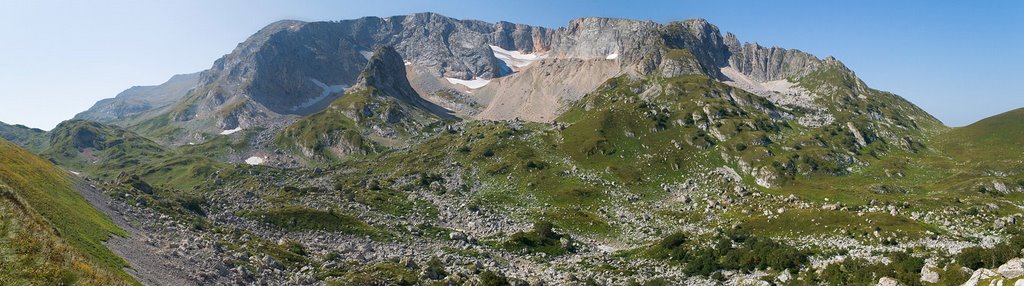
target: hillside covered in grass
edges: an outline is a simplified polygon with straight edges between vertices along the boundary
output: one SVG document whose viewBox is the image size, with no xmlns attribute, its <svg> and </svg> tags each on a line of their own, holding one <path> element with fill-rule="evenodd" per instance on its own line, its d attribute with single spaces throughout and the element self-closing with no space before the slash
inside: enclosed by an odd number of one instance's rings
<svg viewBox="0 0 1024 286">
<path fill-rule="evenodd" d="M 0 257 L 4 271 L 0 271 L 0 282 L 16 284 L 71 284 L 80 283 L 98 285 L 127 284 L 134 280 L 121 270 L 128 265 L 102 244 L 113 235 L 127 235 L 124 231 L 112 223 L 110 219 L 95 209 L 79 194 L 73 189 L 70 174 L 8 141 L 0 141 L 0 207 L 3 211 L 2 231 L 4 243 L 0 243 Z"/>
</svg>

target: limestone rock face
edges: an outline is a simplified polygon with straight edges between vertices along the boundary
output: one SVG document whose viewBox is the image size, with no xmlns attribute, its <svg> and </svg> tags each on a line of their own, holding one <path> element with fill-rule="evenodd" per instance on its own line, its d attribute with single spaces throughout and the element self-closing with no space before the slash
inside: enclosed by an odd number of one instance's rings
<svg viewBox="0 0 1024 286">
<path fill-rule="evenodd" d="M 708 75 L 714 78 L 721 78 L 719 68 L 727 65 L 730 55 L 729 51 L 721 34 L 717 27 L 702 19 L 695 19 L 691 20 L 673 22 L 665 26 L 662 33 L 664 42 L 669 48 L 682 49 L 687 49 L 690 53 L 690 55 L 700 67 L 701 73 Z"/>
<path fill-rule="evenodd" d="M 729 65 L 752 78 L 759 81 L 769 81 L 785 79 L 789 77 L 797 77 L 805 75 L 821 66 L 823 61 L 810 54 L 797 50 L 789 50 L 777 47 L 764 47 L 754 43 L 747 43 L 740 47 L 736 46 L 738 42 L 734 36 L 730 41 L 732 51 L 729 60 Z"/>
<path fill-rule="evenodd" d="M 1001 276 L 999 275 L 1000 274 L 988 269 L 982 268 L 973 272 L 969 280 L 962 285 L 967 286 L 977 286 L 980 281 L 983 280 Z"/>
<path fill-rule="evenodd" d="M 1014 258 L 1000 266 L 998 268 L 996 271 L 999 274 L 1007 278 L 1016 278 L 1024 275 L 1024 260 L 1018 258 Z"/>
<path fill-rule="evenodd" d="M 921 272 L 921 276 L 920 280 L 923 282 L 933 283 L 937 283 L 939 280 L 939 273 L 935 270 L 934 265 L 929 265 L 922 266 Z"/>
</svg>

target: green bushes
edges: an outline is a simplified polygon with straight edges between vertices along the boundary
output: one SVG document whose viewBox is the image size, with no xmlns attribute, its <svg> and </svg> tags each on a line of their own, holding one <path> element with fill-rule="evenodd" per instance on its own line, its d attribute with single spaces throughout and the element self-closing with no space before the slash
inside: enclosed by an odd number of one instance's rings
<svg viewBox="0 0 1024 286">
<path fill-rule="evenodd" d="M 533 230 L 527 232 L 521 232 L 513 234 L 508 241 L 503 244 L 503 247 L 511 251 L 518 251 L 532 253 L 544 253 L 548 255 L 560 255 L 572 250 L 570 247 L 562 246 L 561 238 L 568 238 L 568 236 L 554 232 L 553 225 L 549 222 L 539 222 L 534 224 Z"/>
<path fill-rule="evenodd" d="M 971 247 L 963 249 L 960 253 L 956 255 L 955 260 L 961 265 L 972 269 L 985 268 L 995 268 L 1020 255 L 1023 248 L 1024 250 L 1024 235 L 1019 234 L 1019 231 L 1014 231 L 1015 235 L 1003 242 L 998 244 L 991 248 Z"/>
<path fill-rule="evenodd" d="M 781 244 L 770 239 L 738 233 L 717 236 L 714 247 L 704 246 L 698 242 L 689 240 L 683 233 L 676 233 L 663 238 L 651 251 L 653 256 L 685 263 L 684 271 L 689 275 L 709 275 L 720 270 L 742 270 L 751 271 L 757 269 L 796 269 L 808 263 L 808 253 L 787 245 Z"/>
<path fill-rule="evenodd" d="M 241 216 L 257 220 L 290 231 L 304 231 L 317 230 L 341 232 L 351 234 L 377 236 L 381 235 L 376 229 L 355 217 L 350 215 L 331 210 L 325 211 L 300 207 L 282 207 L 282 208 L 263 210 L 249 211 L 241 213 Z"/>
<path fill-rule="evenodd" d="M 506 277 L 502 274 L 487 270 L 480 274 L 480 286 L 506 286 L 510 285 Z"/>
<path fill-rule="evenodd" d="M 838 263 L 830 264 L 818 274 L 809 271 L 805 280 L 815 282 L 811 284 L 841 285 L 872 285 L 882 277 L 890 277 L 896 279 L 903 285 L 921 285 L 920 278 L 920 272 L 924 264 L 924 259 L 912 256 L 904 251 L 889 254 L 890 263 L 870 262 L 863 259 L 848 259 Z"/>
</svg>

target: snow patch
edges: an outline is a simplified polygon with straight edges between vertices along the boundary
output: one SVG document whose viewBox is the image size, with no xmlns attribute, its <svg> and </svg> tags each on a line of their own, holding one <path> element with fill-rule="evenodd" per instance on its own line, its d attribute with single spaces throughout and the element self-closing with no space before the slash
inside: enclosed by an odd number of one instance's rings
<svg viewBox="0 0 1024 286">
<path fill-rule="evenodd" d="M 240 127 L 236 127 L 236 128 L 228 130 L 224 130 L 219 134 L 224 135 L 229 135 L 240 131 L 243 129 Z"/>
<path fill-rule="evenodd" d="M 606 57 L 607 60 L 613 60 L 618 58 L 619 54 L 617 53 L 610 53 L 612 54 L 608 54 Z"/>
<path fill-rule="evenodd" d="M 321 88 L 323 90 L 320 95 L 292 108 L 293 111 L 298 111 L 296 110 L 307 108 L 320 102 L 325 99 L 329 96 L 334 93 L 339 93 L 343 91 L 348 86 L 344 85 L 336 85 L 330 86 L 316 79 L 311 78 L 310 81 Z"/>
<path fill-rule="evenodd" d="M 245 163 L 249 165 L 260 165 L 264 163 L 265 161 L 266 160 L 262 157 L 258 157 L 254 156 L 252 157 L 250 157 L 245 160 Z"/>
<path fill-rule="evenodd" d="M 536 61 L 546 58 L 547 55 L 536 53 L 523 53 L 519 51 L 508 51 L 498 46 L 490 45 L 495 57 L 504 62 L 509 66 L 518 68 L 525 67 Z"/>
<path fill-rule="evenodd" d="M 404 61 L 404 65 L 407 66 L 412 65 L 412 63 L 408 61 Z"/>
<path fill-rule="evenodd" d="M 71 173 L 77 176 L 81 175 L 81 174 L 80 172 L 72 171 L 68 171 Z"/>
<path fill-rule="evenodd" d="M 372 57 L 373 56 L 373 52 L 365 50 L 358 50 L 358 51 L 366 60 L 370 60 Z"/>
<path fill-rule="evenodd" d="M 477 77 L 472 80 L 465 80 L 453 78 L 445 78 L 449 83 L 453 84 L 457 84 L 465 86 L 471 89 L 477 89 L 487 85 L 491 80 L 489 79 L 484 79 Z"/>
</svg>

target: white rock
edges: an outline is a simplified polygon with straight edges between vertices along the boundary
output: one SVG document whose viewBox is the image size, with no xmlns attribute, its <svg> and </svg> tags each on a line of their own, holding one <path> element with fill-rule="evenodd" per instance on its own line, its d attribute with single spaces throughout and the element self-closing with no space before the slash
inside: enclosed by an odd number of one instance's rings
<svg viewBox="0 0 1024 286">
<path fill-rule="evenodd" d="M 925 265 L 921 270 L 921 276 L 920 280 L 923 282 L 933 283 L 937 283 L 939 279 L 939 274 L 935 270 L 933 265 Z"/>
<path fill-rule="evenodd" d="M 1001 275 L 1007 278 L 1016 278 L 1024 275 L 1024 260 L 1018 258 L 1014 258 L 1004 264 L 999 266 L 996 272 Z"/>
<path fill-rule="evenodd" d="M 789 281 L 791 278 L 790 274 L 788 270 L 784 270 L 779 276 L 777 276 L 778 281 L 782 282 L 783 284 Z"/>
<path fill-rule="evenodd" d="M 449 234 L 449 238 L 452 240 L 461 241 L 466 239 L 466 236 L 462 232 L 454 231 L 450 233 Z"/>
<path fill-rule="evenodd" d="M 881 278 L 880 278 L 877 284 L 877 286 L 899 286 L 900 284 L 898 281 L 892 278 L 888 277 L 883 277 Z"/>
<path fill-rule="evenodd" d="M 965 286 L 977 286 L 980 280 L 982 280 L 1000 276 L 999 274 L 991 270 L 982 268 L 975 271 L 974 272 L 968 281 L 963 284 Z"/>
</svg>

